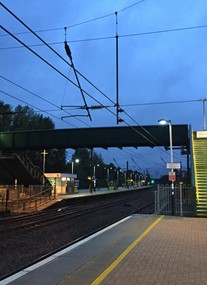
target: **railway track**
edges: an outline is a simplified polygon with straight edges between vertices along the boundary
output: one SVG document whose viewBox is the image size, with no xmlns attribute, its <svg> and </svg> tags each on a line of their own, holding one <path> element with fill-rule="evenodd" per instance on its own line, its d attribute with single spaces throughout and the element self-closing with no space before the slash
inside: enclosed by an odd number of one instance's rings
<svg viewBox="0 0 207 285">
<path fill-rule="evenodd" d="M 149 195 L 141 193 L 132 197 L 128 197 L 107 201 L 101 201 L 86 205 L 85 203 L 78 205 L 62 207 L 45 213 L 23 217 L 18 222 L 8 218 L 0 227 L 1 236 L 3 237 L 0 241 L 1 249 L 1 255 L 4 262 L 0 264 L 0 280 L 15 272 L 28 266 L 42 259 L 43 257 L 48 256 L 64 248 L 78 240 L 82 239 L 119 220 L 134 213 L 140 213 L 149 214 L 153 212 L 153 196 L 149 191 Z M 12 256 L 16 257 L 15 261 Z"/>
<path fill-rule="evenodd" d="M 97 211 L 101 211 L 105 209 L 119 206 L 122 204 L 125 206 L 129 206 L 131 202 L 131 198 L 127 198 L 123 199 L 116 199 L 116 201 L 102 201 L 94 203 L 87 205 L 85 203 L 81 203 L 78 205 L 72 205 L 59 208 L 51 210 L 38 213 L 32 214 L 16 217 L 9 218 L 0 220 L 0 235 L 5 236 L 12 232 L 16 232 L 24 230 L 31 230 L 33 227 L 35 230 L 39 227 L 44 227 L 48 226 L 52 224 L 64 222 L 64 221 L 69 219 L 74 218 L 80 215 L 84 215 L 88 213 L 92 213 Z M 144 196 L 143 193 L 134 199 L 133 203 L 136 201 L 140 202 L 142 195 L 144 199 L 142 203 L 146 204 L 149 198 Z M 141 211 L 142 207 L 141 208 L 136 211 Z"/>
</svg>

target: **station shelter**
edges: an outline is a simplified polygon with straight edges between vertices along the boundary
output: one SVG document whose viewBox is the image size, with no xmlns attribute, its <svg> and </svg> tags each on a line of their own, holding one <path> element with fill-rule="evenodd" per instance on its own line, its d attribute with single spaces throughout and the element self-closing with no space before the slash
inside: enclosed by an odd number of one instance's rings
<svg viewBox="0 0 207 285">
<path fill-rule="evenodd" d="M 48 179 L 52 185 L 53 188 L 52 193 L 52 194 L 56 195 L 55 194 L 59 195 L 60 194 L 64 194 L 77 193 L 79 184 L 78 186 L 77 174 L 65 173 L 45 173 L 45 175 Z"/>
</svg>

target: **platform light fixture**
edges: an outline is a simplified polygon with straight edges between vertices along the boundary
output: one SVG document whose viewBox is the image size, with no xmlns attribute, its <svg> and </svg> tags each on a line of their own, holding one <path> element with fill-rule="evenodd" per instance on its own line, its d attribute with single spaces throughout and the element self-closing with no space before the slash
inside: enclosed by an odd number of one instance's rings
<svg viewBox="0 0 207 285">
<path fill-rule="evenodd" d="M 95 179 L 96 176 L 96 167 L 99 167 L 101 165 L 97 164 L 95 166 L 94 164 L 93 171 L 93 175 Z"/>
<path fill-rule="evenodd" d="M 172 127 L 171 120 L 160 119 L 159 121 L 158 119 L 158 123 L 161 125 L 164 125 L 169 124 L 169 130 L 170 146 L 170 162 L 173 163 L 173 152 L 172 137 Z"/>
<path fill-rule="evenodd" d="M 80 160 L 78 158 L 73 161 L 72 159 L 72 175 L 74 172 L 74 162 L 77 163 L 79 163 Z"/>
<path fill-rule="evenodd" d="M 169 132 L 170 148 L 170 161 L 172 165 L 173 163 L 173 152 L 172 135 L 172 127 L 171 120 L 160 119 L 159 121 L 158 119 L 158 123 L 161 125 L 165 125 L 168 124 L 169 126 Z M 174 193 L 175 195 L 174 190 L 174 182 L 172 179 L 171 184 L 171 194 L 172 210 L 172 215 L 174 215 Z M 173 167 L 171 170 L 171 173 L 175 172 L 174 171 Z"/>
</svg>

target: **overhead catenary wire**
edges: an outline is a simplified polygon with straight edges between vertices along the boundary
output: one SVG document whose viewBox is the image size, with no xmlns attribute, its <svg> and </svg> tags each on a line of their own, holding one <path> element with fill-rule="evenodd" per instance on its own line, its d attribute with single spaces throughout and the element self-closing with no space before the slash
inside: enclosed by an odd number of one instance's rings
<svg viewBox="0 0 207 285">
<path fill-rule="evenodd" d="M 49 101 L 36 94 L 14 82 L 0 75 L 1 78 L 20 88 L 25 91 L 28 92 L 33 95 L 40 99 L 41 99 L 46 102 L 52 104 L 54 106 L 56 106 L 56 105 Z M 35 106 L 30 104 L 30 103 L 24 101 L 10 94 L 3 91 L 5 95 L 6 95 L 23 103 L 28 105 L 29 106 L 36 108 Z M 49 110 L 43 110 L 38 108 L 39 111 L 42 112 L 43 112 L 59 120 L 61 120 L 60 118 L 49 113 Z M 77 128 L 77 126 L 71 124 L 66 121 L 62 120 L 66 123 L 72 126 Z M 84 123 L 83 121 L 78 118 L 74 118 Z M 61 107 L 57 106 L 58 108 L 58 112 L 60 109 L 60 108 Z M 90 127 L 88 124 L 86 125 Z M 125 152 L 124 149 L 123 152 Z M 52 111 L 54 111 L 53 109 Z"/>
<path fill-rule="evenodd" d="M 42 113 L 43 112 L 59 120 L 61 120 L 60 118 L 49 113 L 49 111 L 46 111 L 41 109 L 18 98 L 6 92 L 2 91 L 0 91 L 2 93 L 23 103 L 36 109 L 40 112 Z M 143 157 L 141 155 L 136 153 L 130 149 L 127 152 L 127 149 L 122 149 L 122 153 L 123 152 L 127 154 L 133 155 L 138 158 L 142 161 L 148 164 L 153 165 L 154 163 L 145 158 L 141 158 Z M 37 95 L 32 92 L 18 85 L 17 86 L 34 95 Z M 71 124 L 66 121 L 63 120 L 65 123 L 70 125 L 74 127 L 77 127 Z M 12 83 L 14 84 L 13 81 Z M 37 96 L 39 97 L 38 94 Z"/>
<path fill-rule="evenodd" d="M 140 167 L 135 160 L 131 157 L 131 159 L 138 168 L 141 169 Z"/>
<path fill-rule="evenodd" d="M 121 169 L 121 168 L 116 159 L 114 157 L 113 160 L 120 169 Z"/>
<path fill-rule="evenodd" d="M 40 37 L 31 29 L 20 19 L 4 5 L 1 3 L 0 3 L 3 7 L 5 9 L 23 25 L 31 32 L 40 40 L 53 51 L 57 55 L 68 64 L 68 62 L 60 55 L 53 49 Z M 80 75 L 97 90 L 109 100 L 114 104 L 116 105 L 111 99 L 98 88 L 84 76 L 74 68 L 73 61 L 71 65 L 69 64 L 73 69 L 76 75 L 77 81 L 79 82 L 78 78 L 77 77 L 77 73 Z M 126 7 L 118 11 L 119 12 L 123 11 L 136 5 L 141 3 L 142 2 L 146 1 L 144 0 L 140 0 L 142 1 L 138 1 L 133 4 Z M 80 88 L 80 84 L 78 84 L 80 90 L 82 94 L 86 108 L 87 111 L 90 118 L 91 120 L 90 114 L 87 108 L 87 107 L 82 91 L 84 91 Z M 66 32 L 67 26 L 66 28 L 65 26 L 65 34 Z M 168 31 L 172 31 L 172 29 L 170 30 L 165 30 Z M 191 27 L 186 28 L 189 29 L 193 27 Z M 181 29 L 177 29 L 175 30 L 179 30 Z M 158 32 L 162 32 L 164 31 L 160 31 Z M 66 44 L 66 40 L 65 38 L 65 42 Z M 207 25 L 206 26 L 207 28 Z M 65 35 L 66 37 L 66 34 Z M 70 49 L 69 50 L 70 52 Z M 71 58 L 72 60 L 72 57 Z"/>
<path fill-rule="evenodd" d="M 67 43 L 66 38 L 66 34 L 67 28 L 65 28 L 65 49 L 68 56 L 71 62 L 71 66 L 74 72 L 79 88 L 79 89 L 81 93 L 82 98 L 84 102 L 84 106 L 87 112 L 88 116 L 90 120 L 91 121 L 92 121 L 91 114 L 90 114 L 88 106 L 82 89 L 80 84 L 80 80 L 79 79 L 75 68 L 74 65 L 72 57 L 72 55 L 69 45 Z"/>
<path fill-rule="evenodd" d="M 155 162 L 148 159 L 149 158 L 142 155 L 139 153 L 137 153 L 133 150 L 128 147 L 129 148 L 127 148 L 122 151 L 131 156 L 133 155 L 133 157 L 138 159 L 138 160 L 143 162 L 147 164 L 152 167 L 157 167 L 157 163 L 155 163 Z M 175 153 L 174 152 L 174 156 L 178 158 L 176 159 L 179 159 L 179 161 L 184 160 L 184 159 L 185 158 L 181 157 Z M 171 155 L 166 151 L 165 150 L 165 155 L 166 153 L 169 157 Z"/>
<path fill-rule="evenodd" d="M 28 105 L 36 109 L 38 109 L 39 112 L 43 112 L 59 120 L 60 120 L 60 118 L 49 113 L 49 111 L 43 110 L 34 106 L 34 105 L 29 104 L 29 103 L 17 98 L 14 96 L 8 93 L 3 91 L 4 94 L 19 101 Z M 11 81 L 0 75 L 0 77 L 6 80 L 15 85 L 24 90 L 41 99 L 49 103 L 52 103 L 47 100 L 44 100 L 44 98 L 42 98 L 38 95 L 19 85 Z M 122 149 L 122 152 L 129 154 L 129 153 L 132 154 L 137 157 L 143 161 L 148 164 L 150 163 L 152 165 L 153 163 L 145 158 L 140 158 L 140 153 L 139 155 L 134 152 L 131 150 L 127 151 L 126 149 Z M 65 121 L 64 122 L 70 125 L 75 126 Z M 82 122 L 84 123 L 83 120 Z"/>
<path fill-rule="evenodd" d="M 87 20 L 71 25 L 70 25 L 65 28 L 72 28 L 85 24 L 99 20 L 105 18 L 109 17 L 114 15 L 114 12 L 101 16 L 97 17 Z M 60 30 L 63 30 L 62 26 L 61 28 L 51 28 L 47 29 L 37 30 L 34 31 L 35 33 L 48 32 Z M 145 0 L 141 0 L 137 2 L 135 2 L 135 3 L 125 7 L 117 11 L 119 13 L 124 11 L 136 5 L 141 3 L 142 2 L 147 1 Z M 31 31 L 29 32 L 23 32 L 15 33 L 15 35 L 19 35 L 31 33 Z M 7 34 L 3 34 L 5 35 L 0 35 L 0 37 L 3 36 L 7 36 Z M 0 3 L 3 7 L 7 7 L 1 3 Z"/>
<path fill-rule="evenodd" d="M 160 105 L 176 104 L 180 104 L 191 103 L 201 102 L 203 99 L 193 99 L 191 100 L 180 100 L 174 101 L 156 102 L 137 103 L 127 104 L 121 104 L 118 106 L 123 107 L 132 107 L 143 106 Z M 92 106 L 94 105 L 88 107 L 91 109 L 91 110 L 107 108 L 113 108 L 114 106 L 115 105 L 99 106 Z M 73 108 L 82 109 L 83 107 L 84 106 L 71 105 L 66 107 L 71 108 Z M 207 99 L 205 99 L 203 100 L 207 100 Z"/>
<path fill-rule="evenodd" d="M 39 55 L 34 51 L 28 47 L 27 46 L 26 44 L 25 44 L 21 41 L 15 36 L 13 35 L 6 29 L 1 26 L 1 28 L 5 30 L 7 32 L 18 41 L 26 47 L 32 52 L 46 63 L 51 67 L 54 69 L 68 80 L 73 83 L 77 88 L 77 85 L 63 74 L 52 65 Z M 148 138 L 141 133 L 139 133 L 136 129 L 132 128 L 143 137 L 149 141 L 151 141 Z M 106 108 L 107 110 L 115 116 L 116 116 L 116 114 L 110 110 L 111 109 Z M 92 97 L 93 99 L 101 105 L 101 103 Z M 85 90 L 84 92 L 88 95 L 89 95 Z M 130 125 L 126 123 L 127 125 L 131 127 Z"/>
<path fill-rule="evenodd" d="M 7 96 L 19 101 L 20 102 L 25 104 L 39 111 L 39 112 L 48 114 L 48 115 L 53 117 L 59 120 L 61 120 L 60 118 L 46 111 L 31 104 L 10 94 L 9 93 L 2 90 L 0 90 L 1 93 L 6 95 Z M 66 123 L 74 127 L 76 127 L 75 125 L 70 123 L 66 121 L 63 121 Z"/>
<path fill-rule="evenodd" d="M 139 132 L 131 126 L 130 125 L 126 123 L 128 126 L 132 127 L 135 131 L 136 132 L 138 133 L 143 137 L 149 141 L 152 142 L 151 140 L 144 135 Z M 38 54 L 31 49 L 29 47 L 29 50 L 36 54 L 39 58 L 40 56 Z M 12 36 L 18 40 L 19 41 L 17 38 L 10 33 L 11 35 Z M 28 48 L 24 43 L 20 41 L 20 42 Z M 41 59 L 47 63 L 47 61 L 45 61 L 41 56 Z M 56 68 L 54 69 L 60 73 L 60 70 L 59 72 Z M 2 27 L 3 29 L 8 32 L 7 30 L 5 30 L 6 29 Z M 70 79 L 66 78 L 67 80 L 71 81 Z M 54 68 L 50 63 L 49 65 Z M 142 129 L 146 131 L 144 128 Z M 109 110 L 108 107 L 107 110 Z M 154 143 L 153 143 L 154 145 L 156 144 Z M 63 76 L 65 77 L 64 74 Z M 73 83 L 74 85 L 74 82 Z"/>
<path fill-rule="evenodd" d="M 59 120 L 63 121 L 67 124 L 71 126 L 76 128 L 77 130 L 77 126 L 76 126 L 73 124 L 69 123 L 69 122 L 59 118 L 60 117 L 54 116 L 56 115 L 51 114 L 47 111 L 41 109 L 29 103 L 24 101 L 24 100 L 18 98 L 2 90 L 0 90 L 0 93 L 4 94 L 9 97 L 14 99 L 31 107 L 38 110 L 39 112 L 48 114 L 49 115 Z M 90 135 L 93 137 L 98 137 L 95 135 Z M 86 132 L 86 135 L 88 135 L 88 132 Z M 82 132 L 84 132 L 83 129 Z"/>
<path fill-rule="evenodd" d="M 113 14 L 115 13 L 112 13 L 102 16 L 90 19 L 91 20 L 82 21 L 82 22 L 67 26 L 65 27 L 69 28 L 73 28 L 81 25 L 86 24 L 90 22 L 96 21 L 107 17 L 115 15 Z M 33 31 L 36 33 L 50 32 L 55 31 L 61 31 L 65 28 L 62 27 L 58 27 L 60 28 L 52 28 L 37 30 Z M 32 32 L 19 32 L 15 33 L 15 35 L 20 35 L 29 34 Z M 4 34 L 0 35 L 0 37 L 8 36 L 6 35 L 8 34 Z"/>
<path fill-rule="evenodd" d="M 75 86 L 78 88 L 79 88 L 79 86 L 69 78 L 66 76 L 60 71 L 50 63 L 41 56 L 36 52 L 29 47 L 19 39 L 11 33 L 5 28 L 2 26 L 0 26 L 0 28 L 1 28 L 6 32 L 12 36 L 10 37 L 12 37 L 16 40 L 23 45 L 34 54 L 40 59 L 53 69 L 62 76 L 69 81 Z M 84 93 L 96 102 L 101 105 L 103 104 L 101 103 L 87 92 L 88 91 L 83 90 Z M 114 111 L 113 113 L 111 110 L 107 108 L 108 111 L 114 115 Z"/>
<path fill-rule="evenodd" d="M 90 84 L 105 97 L 110 101 L 112 102 L 113 101 L 98 88 L 91 82 L 82 74 L 77 70 L 67 61 L 55 50 L 50 46 L 39 36 L 27 25 L 11 11 L 4 5 L 1 3 L 0 3 L 3 7 L 5 9 L 17 20 L 25 27 L 34 35 L 45 45 L 51 50 L 60 58 L 67 64 L 74 69 L 74 71 L 84 78 L 89 84 Z M 14 38 L 18 39 L 18 38 L 13 35 Z M 78 87 L 79 88 L 80 87 L 75 84 L 77 88 Z M 72 81 L 68 79 L 71 83 L 72 83 Z M 31 48 L 30 51 L 32 51 L 34 52 Z M 27 48 L 29 48 L 28 46 L 27 44 Z M 11 32 L 10 35 L 12 35 Z M 85 91 L 84 93 L 86 93 Z M 74 82 L 73 83 L 74 85 Z"/>
<path fill-rule="evenodd" d="M 142 137 L 143 137 L 148 141 L 152 143 L 152 147 L 155 146 L 156 146 L 155 140 L 156 141 L 160 143 L 160 144 L 164 146 L 163 142 L 162 142 L 159 140 L 154 136 L 145 128 L 142 126 L 127 113 L 124 111 L 125 114 L 134 122 L 143 129 L 144 132 L 145 130 L 146 134 L 147 134 L 152 138 L 153 138 L 154 141 L 151 140 L 147 137 L 143 135 Z M 124 121 L 127 125 L 133 129 L 133 130 L 141 135 L 142 135 L 135 127 L 129 124 Z M 169 155 L 167 151 L 165 149 L 161 149 L 163 148 L 159 146 L 157 147 L 163 152 L 168 154 Z"/>
<path fill-rule="evenodd" d="M 154 167 L 156 166 L 156 163 L 149 160 L 141 155 L 136 153 L 132 150 L 128 148 L 124 150 L 126 153 L 130 155 L 131 158 L 132 154 L 134 154 L 132 155 L 145 163 Z"/>
<path fill-rule="evenodd" d="M 52 110 L 47 110 L 50 111 L 56 111 L 63 110 L 66 112 L 71 106 L 71 110 L 75 109 L 73 108 L 80 109 L 84 109 L 84 106 L 74 106 L 76 105 L 67 106 L 68 108 L 66 110 L 65 108 L 63 109 L 57 105 L 46 99 L 40 96 L 18 84 L 12 81 L 5 77 L 0 74 L 0 78 L 16 86 L 40 99 L 53 106 L 57 108 L 58 109 Z M 120 107 L 127 107 L 146 106 L 168 104 L 176 104 L 191 103 L 200 102 L 205 99 L 195 99 L 193 100 L 181 100 L 173 101 L 155 102 L 140 103 L 128 104 L 121 104 Z M 97 105 L 99 106 L 89 106 L 88 108 L 92 110 L 107 108 L 111 108 L 115 106 L 114 105 L 108 106 L 103 106 Z M 67 113 L 70 115 L 73 115 L 69 113 Z M 66 107 L 66 106 L 62 106 L 62 107 Z M 88 123 L 87 126 L 89 126 Z"/>
<path fill-rule="evenodd" d="M 0 78 L 1 78 L 6 81 L 29 93 L 43 101 L 55 107 L 56 108 L 58 108 L 54 111 L 60 111 L 60 110 L 65 112 L 66 114 L 71 115 L 73 115 L 66 110 L 62 110 L 61 107 L 48 100 L 33 92 L 16 83 L 5 77 L 1 75 L 0 74 Z M 77 119 L 77 120 L 89 127 L 91 126 L 89 125 L 83 121 L 78 118 Z M 51 112 L 51 110 L 45 110 L 45 112 Z M 29 105 L 28 102 L 27 104 Z M 18 99 L 17 97 L 16 99 Z"/>
<path fill-rule="evenodd" d="M 51 64 L 47 61 L 45 59 L 30 48 L 28 46 L 15 36 L 2 26 L 0 26 L 4 31 L 8 33 L 15 39 L 23 45 L 39 58 L 56 71 L 66 79 L 68 80 L 74 85 L 79 88 L 77 84 L 76 84 L 71 80 L 68 78 L 61 72 Z M 151 140 L 143 134 L 138 131 L 132 126 L 126 122 L 125 123 L 126 125 L 130 127 L 137 133 L 148 141 L 152 143 L 154 146 L 156 145 L 154 141 Z M 83 90 L 85 94 L 86 94 L 94 100 L 101 105 L 103 105 L 100 102 L 93 97 L 87 92 Z M 108 108 L 106 108 L 106 109 L 116 117 L 116 114 Z M 148 134 L 154 138 L 151 134 L 146 131 L 144 127 L 142 127 Z M 125 115 L 126 113 L 128 117 L 132 117 L 130 116 L 125 112 Z"/>
<path fill-rule="evenodd" d="M 156 105 L 171 104 L 189 103 L 194 103 L 200 101 L 199 99 L 195 99 L 191 100 L 182 100 L 172 101 L 156 102 L 151 102 L 141 103 L 125 104 L 120 105 L 120 106 L 125 107 L 130 107 L 141 106 Z M 109 106 L 107 107 L 111 107 L 113 106 Z"/>
<path fill-rule="evenodd" d="M 49 113 L 49 112 L 39 108 L 14 96 L 2 90 L 0 90 L 1 93 L 6 95 L 7 96 L 12 98 L 31 107 L 35 109 L 36 110 L 38 110 L 38 112 L 43 113 L 44 113 L 57 119 L 63 121 L 60 118 L 54 115 Z M 130 151 L 125 150 L 127 149 L 122 149 L 122 152 L 129 154 L 130 152 L 130 156 L 133 152 L 133 155 L 137 157 L 146 163 L 149 164 L 153 165 L 153 162 L 150 161 L 146 159 L 142 158 L 140 158 L 140 155 L 139 155 L 134 152 L 130 150 Z M 63 120 L 65 123 L 71 126 L 76 127 L 76 126 L 68 122 Z M 22 88 L 28 92 L 30 92 L 30 91 L 24 88 Z"/>
<path fill-rule="evenodd" d="M 5 10 L 7 11 L 16 19 L 31 32 L 40 40 L 45 44 L 51 49 L 44 40 L 35 33 L 33 32 L 31 28 L 27 25 L 18 17 L 4 5 L 1 2 L 0 5 L 2 5 Z M 82 97 L 85 105 L 87 107 L 86 101 L 82 90 L 80 84 L 79 80 L 77 76 L 77 74 L 74 68 L 74 65 L 72 60 L 72 56 L 71 56 L 70 56 L 71 63 L 71 67 L 73 68 L 76 78 L 78 85 L 78 87 L 81 92 Z M 88 114 L 88 115 L 91 121 L 91 116 L 89 112 L 86 107 L 86 109 Z M 57 55 L 59 55 L 56 51 L 52 49 L 56 54 Z M 70 54 L 71 55 L 71 54 L 69 47 L 68 47 Z M 65 41 L 65 46 L 66 44 L 66 39 Z M 59 71 L 56 69 L 55 67 L 56 71 Z M 72 82 L 71 79 L 70 81 Z"/>
<path fill-rule="evenodd" d="M 200 29 L 207 28 L 207 24 L 202 25 L 177 28 L 167 29 L 154 31 L 140 32 L 131 34 L 127 34 L 123 35 L 119 34 L 119 37 L 122 38 L 132 37 L 149 35 L 166 33 L 177 32 L 188 30 Z M 103 37 L 89 38 L 83 39 L 71 40 L 68 42 L 73 43 L 86 42 L 93 41 L 106 40 L 113 39 L 116 37 L 114 36 L 107 36 Z M 14 49 L 18 48 L 22 48 L 22 46 L 12 46 L 8 47 L 4 47 L 0 48 L 0 50 Z M 61 41 L 59 42 L 53 42 L 47 44 L 49 45 L 55 45 L 62 44 L 65 42 Z M 44 44 L 31 44 L 30 47 L 33 47 L 44 46 Z M 13 34 L 16 35 L 17 33 Z"/>
<path fill-rule="evenodd" d="M 25 104 L 29 106 L 38 110 L 39 112 L 48 114 L 49 115 L 53 117 L 66 123 L 67 124 L 72 126 L 76 128 L 77 129 L 78 127 L 73 124 L 69 123 L 61 118 L 58 117 L 52 114 L 50 114 L 48 110 L 44 110 L 37 107 L 21 99 L 17 98 L 17 97 L 6 92 L 2 90 L 2 91 L 0 90 L 1 93 L 6 95 L 7 96 Z M 13 82 L 12 81 L 5 78 L 7 81 L 15 85 L 27 92 L 28 92 L 33 95 L 39 98 L 44 100 L 45 101 L 54 105 L 53 103 L 52 103 L 38 95 L 19 85 Z M 75 119 L 81 121 L 83 123 L 84 123 L 83 121 L 76 117 L 75 118 Z M 93 137 L 97 137 L 97 135 L 90 135 Z M 88 127 L 92 127 L 90 125 L 86 124 Z M 1 76 L 0 77 L 4 78 L 5 77 Z M 85 132 L 83 129 L 82 132 Z M 85 133 L 88 135 L 88 132 Z M 110 139 L 108 138 L 107 138 L 108 140 Z M 61 109 L 63 111 L 65 110 L 63 110 Z M 59 107 L 58 108 L 60 109 Z"/>
<path fill-rule="evenodd" d="M 66 78 L 64 74 L 63 74 L 48 62 L 43 58 L 40 56 L 26 45 L 16 37 L 9 32 L 12 37 L 13 37 L 22 44 L 26 47 L 32 52 L 46 63 L 51 67 L 54 69 L 77 87 L 80 88 L 80 86 L 79 86 L 73 82 L 73 81 L 68 78 Z M 76 70 L 74 71 L 76 71 L 94 87 L 112 102 L 114 102 L 102 92 L 92 83 L 80 73 Z M 87 92 L 81 89 L 81 91 L 84 91 L 85 95 L 86 94 L 102 106 L 102 104 L 88 93 Z M 68 64 L 71 66 L 67 61 L 54 50 L 52 49 L 56 54 Z M 109 112 L 113 114 L 115 114 L 110 110 L 108 109 Z M 47 45 L 47 44 L 44 40 L 43 42 Z M 39 36 L 37 37 L 40 39 L 42 39 Z M 6 29 L 2 27 L 2 29 L 3 29 L 5 30 Z M 73 69 L 75 69 L 74 66 Z M 86 107 L 86 106 L 87 105 L 83 106 Z M 12 11 L 11 13 L 13 14 Z M 22 22 L 21 19 L 20 21 Z M 29 26 L 28 28 L 30 29 Z M 64 116 L 63 118 L 65 118 Z"/>
<path fill-rule="evenodd" d="M 142 3 L 143 2 L 147 1 L 145 0 L 141 0 L 136 2 L 135 3 L 125 7 L 126 8 L 123 8 L 117 11 L 119 13 L 124 11 L 137 5 Z"/>
</svg>

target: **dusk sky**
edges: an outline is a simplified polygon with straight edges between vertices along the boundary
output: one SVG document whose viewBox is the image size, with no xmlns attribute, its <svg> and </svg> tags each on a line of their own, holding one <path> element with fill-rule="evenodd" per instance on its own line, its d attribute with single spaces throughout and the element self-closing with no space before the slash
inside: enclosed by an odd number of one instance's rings
<svg viewBox="0 0 207 285">
<path fill-rule="evenodd" d="M 80 72 L 79 76 L 81 88 L 85 91 L 84 95 L 87 105 L 91 107 L 100 105 L 109 107 L 97 110 L 90 110 L 92 121 L 86 116 L 88 111 L 78 108 L 85 105 L 80 91 L 71 81 L 77 84 L 72 68 L 30 32 L 2 6 L 0 6 L 0 25 L 28 46 L 57 70 L 52 68 L 1 28 L 0 32 L 0 100 L 13 106 L 22 105 L 28 105 L 41 114 L 51 117 L 55 124 L 56 128 L 75 128 L 116 126 L 116 110 L 114 106 L 116 102 L 116 58 L 115 47 L 117 30 L 119 38 L 119 103 L 124 112 L 119 115 L 125 121 L 118 126 L 137 125 L 157 125 L 160 118 L 170 119 L 173 124 L 190 124 L 193 130 L 203 130 L 204 126 L 203 103 L 206 97 L 207 81 L 207 0 L 148 0 L 142 1 L 128 0 L 59 0 L 47 1 L 6 0 L 1 2 L 4 5 L 34 31 L 60 55 L 68 62 L 70 61 L 64 49 L 65 31 L 66 26 L 67 41 L 70 47 L 75 68 Z M 96 152 L 101 153 L 106 163 L 113 162 L 114 158 L 122 168 L 126 168 L 126 161 L 129 161 L 129 168 L 143 172 L 147 170 L 156 177 L 165 171 L 164 162 L 169 162 L 169 152 L 161 148 L 125 148 L 121 150 L 113 148 L 107 150 L 95 149 Z M 185 167 L 186 157 L 181 156 L 177 151 L 174 161 L 181 161 Z M 88 79 L 97 89 L 84 79 L 81 75 Z M 68 149 L 68 158 L 74 152 Z M 77 117 L 60 118 L 73 115 L 80 115 Z"/>
</svg>

